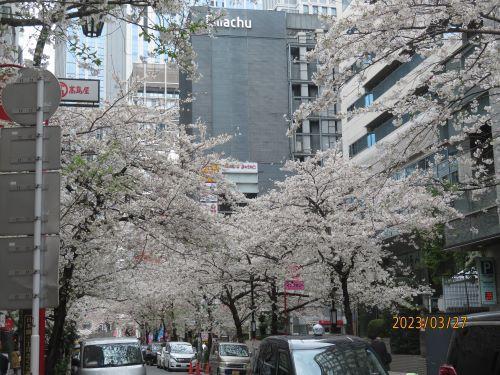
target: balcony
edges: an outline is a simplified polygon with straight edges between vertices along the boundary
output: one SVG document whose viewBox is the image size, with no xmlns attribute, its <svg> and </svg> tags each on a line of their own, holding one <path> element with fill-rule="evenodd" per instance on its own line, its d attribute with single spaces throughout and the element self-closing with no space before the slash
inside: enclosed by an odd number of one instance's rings
<svg viewBox="0 0 500 375">
<path fill-rule="evenodd" d="M 455 202 L 455 208 L 466 215 L 463 219 L 458 219 L 450 222 L 451 228 L 445 228 L 446 248 L 452 247 L 465 246 L 473 242 L 482 241 L 492 237 L 500 235 L 500 223 L 497 204 L 496 206 L 496 190 L 493 188 L 488 188 L 481 195 L 472 199 L 471 192 L 467 192 L 464 196 Z"/>
</svg>

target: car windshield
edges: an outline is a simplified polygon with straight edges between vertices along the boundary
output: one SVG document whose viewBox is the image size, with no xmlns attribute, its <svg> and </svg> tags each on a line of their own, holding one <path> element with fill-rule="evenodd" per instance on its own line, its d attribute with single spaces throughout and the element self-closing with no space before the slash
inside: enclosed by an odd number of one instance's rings
<svg viewBox="0 0 500 375">
<path fill-rule="evenodd" d="M 113 367 L 124 366 L 139 365 L 143 363 L 142 353 L 139 345 L 134 343 L 108 343 L 106 344 L 102 344 L 86 345 L 84 349 L 83 363 L 83 367 L 88 368 L 94 368 Z"/>
<path fill-rule="evenodd" d="M 223 344 L 225 345 L 220 345 L 220 355 L 223 356 L 244 357 L 249 357 L 249 353 L 247 347 L 243 345 L 231 344 Z"/>
<path fill-rule="evenodd" d="M 194 353 L 193 348 L 191 345 L 185 344 L 175 344 L 171 345 L 171 351 L 172 353 L 187 354 L 192 354 Z"/>
<path fill-rule="evenodd" d="M 152 348 L 151 350 L 157 352 L 161 350 L 161 344 L 154 344 L 153 343 Z"/>
<path fill-rule="evenodd" d="M 355 346 L 351 345 L 343 347 L 339 345 L 334 345 L 321 349 L 297 350 L 293 350 L 293 360 L 296 371 L 296 375 L 342 375 L 346 374 L 353 375 L 386 375 L 385 371 L 372 351 L 363 346 Z"/>
</svg>

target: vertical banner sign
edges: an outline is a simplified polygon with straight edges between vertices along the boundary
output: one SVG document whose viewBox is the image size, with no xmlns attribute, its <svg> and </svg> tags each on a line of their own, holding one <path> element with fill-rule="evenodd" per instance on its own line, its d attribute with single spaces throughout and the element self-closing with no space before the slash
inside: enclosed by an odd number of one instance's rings
<svg viewBox="0 0 500 375">
<path fill-rule="evenodd" d="M 478 271 L 481 301 L 481 305 L 497 305 L 497 298 L 495 266 L 495 262 L 494 258 L 478 258 L 476 262 Z"/>
</svg>

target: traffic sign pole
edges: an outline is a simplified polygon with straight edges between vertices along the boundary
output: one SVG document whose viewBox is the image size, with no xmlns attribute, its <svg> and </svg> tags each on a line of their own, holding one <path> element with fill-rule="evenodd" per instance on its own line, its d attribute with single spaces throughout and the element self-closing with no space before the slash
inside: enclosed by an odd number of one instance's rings
<svg viewBox="0 0 500 375">
<path fill-rule="evenodd" d="M 33 322 L 31 340 L 31 365 L 30 367 L 32 375 L 39 375 L 40 347 L 40 318 L 39 314 L 40 308 L 41 255 L 42 225 L 42 203 L 43 181 L 43 131 L 44 97 L 44 78 L 40 71 L 37 82 L 36 124 L 36 131 L 35 170 L 35 193 L 34 216 L 34 242 L 33 265 L 33 302 L 32 306 L 33 318 Z"/>
</svg>

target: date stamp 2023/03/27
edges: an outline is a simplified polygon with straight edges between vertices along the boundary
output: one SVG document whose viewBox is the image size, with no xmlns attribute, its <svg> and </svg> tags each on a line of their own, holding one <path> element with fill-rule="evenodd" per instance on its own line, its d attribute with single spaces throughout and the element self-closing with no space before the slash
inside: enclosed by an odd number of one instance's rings
<svg viewBox="0 0 500 375">
<path fill-rule="evenodd" d="M 392 316 L 392 329 L 416 329 L 420 330 L 431 329 L 460 329 L 465 327 L 467 320 L 467 316 Z"/>
</svg>

